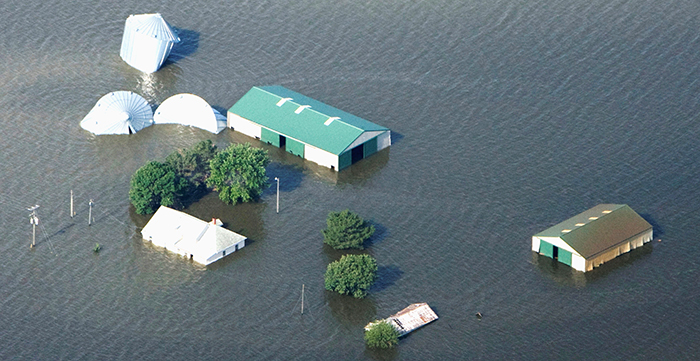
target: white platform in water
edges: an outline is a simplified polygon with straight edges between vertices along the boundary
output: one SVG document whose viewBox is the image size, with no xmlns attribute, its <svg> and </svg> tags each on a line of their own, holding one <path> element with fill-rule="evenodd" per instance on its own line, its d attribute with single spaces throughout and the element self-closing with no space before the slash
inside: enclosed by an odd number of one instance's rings
<svg viewBox="0 0 700 361">
<path fill-rule="evenodd" d="M 210 106 L 203 98 L 193 94 L 183 93 L 174 95 L 165 100 L 156 110 L 154 116 L 154 120 L 155 124 L 178 124 L 196 127 L 217 134 L 226 127 L 226 117 L 221 114 Z"/>
<path fill-rule="evenodd" d="M 107 94 L 100 98 L 96 104 L 80 123 L 82 128 L 98 135 L 111 134 L 132 134 L 140 130 L 153 124 L 153 113 L 149 104 L 144 98 L 137 94 L 130 91 L 118 91 Z"/>
<path fill-rule="evenodd" d="M 244 247 L 246 238 L 219 225 L 221 221 L 207 222 L 187 214 L 162 205 L 145 226 L 141 232 L 144 240 L 150 241 L 154 244 L 189 258 L 204 265 L 212 263 Z"/>
<path fill-rule="evenodd" d="M 400 335 L 403 336 L 439 318 L 438 317 L 433 310 L 429 307 L 427 303 L 414 303 L 402 310 L 384 320 L 396 328 Z M 365 328 L 365 330 L 369 330 L 377 322 L 382 322 L 380 321 L 376 321 L 368 324 Z"/>
</svg>

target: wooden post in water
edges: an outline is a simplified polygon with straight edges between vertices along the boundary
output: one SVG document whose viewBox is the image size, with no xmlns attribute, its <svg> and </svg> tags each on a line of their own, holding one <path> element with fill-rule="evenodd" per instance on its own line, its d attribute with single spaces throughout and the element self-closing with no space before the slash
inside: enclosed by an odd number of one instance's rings
<svg viewBox="0 0 700 361">
<path fill-rule="evenodd" d="M 70 193 L 71 196 L 70 201 L 70 214 L 71 218 L 73 218 L 75 214 L 74 211 L 74 201 L 73 190 L 71 190 Z"/>
<path fill-rule="evenodd" d="M 303 316 L 304 308 L 304 286 L 305 286 L 303 283 L 302 287 L 302 291 L 301 308 L 301 313 Z"/>
<path fill-rule="evenodd" d="M 39 223 L 39 219 L 36 213 L 36 211 L 39 207 L 39 205 L 36 205 L 27 209 L 31 211 L 30 218 L 30 222 L 32 225 L 32 243 L 29 248 L 33 248 L 35 247 L 35 243 L 36 227 Z"/>
</svg>

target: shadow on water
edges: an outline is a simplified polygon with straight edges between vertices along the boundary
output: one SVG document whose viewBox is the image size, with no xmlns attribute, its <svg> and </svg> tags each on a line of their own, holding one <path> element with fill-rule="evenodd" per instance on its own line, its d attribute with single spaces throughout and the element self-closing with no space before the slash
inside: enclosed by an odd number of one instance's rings
<svg viewBox="0 0 700 361">
<path fill-rule="evenodd" d="M 619 269 L 629 267 L 638 260 L 648 257 L 653 251 L 652 241 L 643 246 L 621 255 L 612 260 L 601 265 L 588 272 L 581 272 L 574 269 L 549 257 L 532 252 L 533 262 L 542 274 L 553 280 L 557 283 L 564 286 L 572 286 L 578 288 L 584 287 L 590 282 L 594 282 L 607 276 Z"/>
<path fill-rule="evenodd" d="M 375 301 L 369 298 L 358 299 L 348 295 L 342 295 L 336 292 L 324 291 L 324 297 L 326 302 L 329 306 L 331 310 L 331 314 L 342 324 L 346 326 L 363 327 L 368 323 L 376 319 L 377 310 Z"/>
<path fill-rule="evenodd" d="M 380 243 L 387 237 L 389 236 L 389 230 L 385 226 L 380 223 L 370 220 L 366 221 L 374 226 L 375 230 L 374 234 L 364 243 L 364 247 L 367 248 Z"/>
<path fill-rule="evenodd" d="M 664 230 L 662 226 L 656 222 L 652 216 L 648 214 L 640 214 L 640 216 L 650 224 L 653 228 L 653 233 L 655 238 L 657 238 L 663 235 L 664 234 Z"/>
<path fill-rule="evenodd" d="M 266 169 L 266 173 L 269 179 L 270 187 L 269 187 L 263 191 L 263 196 L 265 195 L 276 194 L 277 184 L 275 177 L 278 177 L 280 181 L 279 186 L 280 192 L 290 192 L 298 188 L 303 181 L 304 175 L 299 168 L 293 165 L 275 162 L 271 162 Z"/>
<path fill-rule="evenodd" d="M 377 272 L 377 279 L 373 286 L 369 289 L 369 293 L 380 292 L 395 284 L 402 276 L 404 272 L 400 270 L 399 266 L 392 265 L 387 266 L 379 266 Z"/>
<path fill-rule="evenodd" d="M 404 137 L 405 136 L 401 134 L 392 130 L 391 133 L 391 143 L 392 145 L 396 143 L 401 141 Z"/>
<path fill-rule="evenodd" d="M 174 27 L 173 26 L 181 41 L 173 46 L 170 54 L 162 66 L 172 63 L 175 63 L 184 58 L 193 54 L 198 50 L 200 33 L 196 31 Z"/>
</svg>

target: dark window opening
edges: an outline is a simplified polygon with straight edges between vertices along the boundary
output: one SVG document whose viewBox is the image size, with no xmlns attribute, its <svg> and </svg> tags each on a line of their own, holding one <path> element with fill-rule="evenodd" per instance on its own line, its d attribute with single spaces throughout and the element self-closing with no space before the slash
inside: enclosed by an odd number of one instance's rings
<svg viewBox="0 0 700 361">
<path fill-rule="evenodd" d="M 558 250 L 559 248 L 555 246 L 553 246 L 553 251 L 552 258 L 554 259 L 558 259 Z"/>
<path fill-rule="evenodd" d="M 226 251 L 224 249 L 223 254 L 224 257 L 226 255 Z"/>
<path fill-rule="evenodd" d="M 335 166 L 331 165 L 330 169 L 333 171 L 335 170 Z"/>
<path fill-rule="evenodd" d="M 282 149 L 286 149 L 286 137 L 282 135 L 280 135 L 279 138 L 279 147 Z"/>
</svg>

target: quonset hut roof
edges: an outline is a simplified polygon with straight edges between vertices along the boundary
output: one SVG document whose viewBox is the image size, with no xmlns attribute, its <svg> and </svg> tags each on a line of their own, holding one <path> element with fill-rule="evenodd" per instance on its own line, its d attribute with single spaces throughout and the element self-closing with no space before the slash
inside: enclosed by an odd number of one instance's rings
<svg viewBox="0 0 700 361">
<path fill-rule="evenodd" d="M 342 154 L 357 139 L 365 132 L 381 132 L 390 130 L 361 118 L 280 86 L 264 86 L 254 87 L 229 109 L 230 112 L 279 133 L 293 138 L 336 155 Z"/>
<path fill-rule="evenodd" d="M 151 108 L 147 101 L 138 94 L 128 91 L 118 91 L 104 95 L 83 119 L 80 124 L 82 128 L 93 133 L 98 135 L 111 134 L 131 134 L 140 130 L 153 124 L 153 113 Z"/>
<path fill-rule="evenodd" d="M 168 56 L 174 44 L 180 42 L 180 39 L 172 27 L 164 20 L 160 14 L 148 14 L 132 15 L 128 17 L 125 23 L 125 27 L 120 51 L 120 55 L 124 61 L 133 67 L 143 72 L 150 73 L 157 71 Z"/>
<path fill-rule="evenodd" d="M 226 127 L 226 117 L 221 114 L 210 106 L 203 98 L 193 94 L 183 93 L 172 96 L 164 101 L 156 110 L 154 116 L 154 124 L 178 124 L 200 128 L 208 131 L 217 134 Z"/>
</svg>

